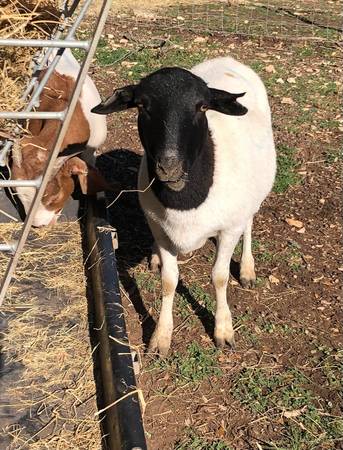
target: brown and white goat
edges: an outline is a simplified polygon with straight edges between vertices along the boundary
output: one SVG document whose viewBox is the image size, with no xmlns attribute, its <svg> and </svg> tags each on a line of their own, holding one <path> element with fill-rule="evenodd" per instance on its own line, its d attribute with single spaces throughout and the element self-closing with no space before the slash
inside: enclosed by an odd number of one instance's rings
<svg viewBox="0 0 343 450">
<path fill-rule="evenodd" d="M 49 181 L 41 202 L 33 220 L 33 226 L 37 227 L 55 224 L 66 202 L 75 189 L 74 176 L 78 176 L 82 192 L 91 194 L 98 190 L 103 190 L 107 188 L 106 182 L 94 168 L 90 167 L 81 159 L 74 155 L 88 148 L 96 150 L 106 139 L 107 129 L 105 118 L 90 112 L 91 108 L 100 102 L 100 97 L 93 81 L 87 76 L 69 126 L 61 147 L 60 156 L 58 156 L 53 174 Z M 49 155 L 53 148 L 60 124 L 59 120 L 49 119 L 45 120 L 35 119 L 30 121 L 28 128 L 31 135 L 21 139 L 19 147 L 13 155 L 11 169 L 11 178 L 15 180 L 27 179 L 32 180 L 41 178 Z M 69 49 L 65 50 L 41 95 L 38 111 L 64 111 L 68 105 L 79 69 L 79 65 Z M 35 189 L 30 187 L 19 187 L 15 190 L 27 214 L 35 195 Z"/>
</svg>

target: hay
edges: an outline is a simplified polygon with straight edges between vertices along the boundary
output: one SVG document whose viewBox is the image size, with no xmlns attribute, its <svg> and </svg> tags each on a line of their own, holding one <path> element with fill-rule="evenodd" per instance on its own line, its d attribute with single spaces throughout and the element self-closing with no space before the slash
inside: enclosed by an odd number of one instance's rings
<svg viewBox="0 0 343 450">
<path fill-rule="evenodd" d="M 63 223 L 53 228 L 33 231 L 29 244 L 23 253 L 15 277 L 15 282 L 10 287 L 4 309 L 9 324 L 2 340 L 2 350 L 5 355 L 7 367 L 10 363 L 23 366 L 18 380 L 2 393 L 9 400 L 11 410 L 26 412 L 31 416 L 15 427 L 9 427 L 2 431 L 3 435 L 10 435 L 13 440 L 8 450 L 25 448 L 31 450 L 46 448 L 51 449 L 101 449 L 101 437 L 99 429 L 99 420 L 96 416 L 95 386 L 93 376 L 92 351 L 90 346 L 88 332 L 87 301 L 85 297 L 85 284 L 79 227 L 77 223 L 71 224 Z M 0 235 L 4 241 L 10 241 L 16 238 L 20 226 L 9 224 L 0 224 Z M 8 258 L 0 253 L 0 273 L 4 270 Z"/>
<path fill-rule="evenodd" d="M 48 37 L 59 21 L 59 17 L 58 0 L 40 0 L 36 1 L 24 0 L 0 0 L 0 38 L 42 39 Z M 0 111 L 20 111 L 24 106 L 21 97 L 32 74 L 32 59 L 37 50 L 33 48 L 7 47 L 0 47 L 0 96 L 1 100 L 0 107 Z M 11 133 L 15 125 L 12 121 L 0 120 L 0 131 Z"/>
</svg>

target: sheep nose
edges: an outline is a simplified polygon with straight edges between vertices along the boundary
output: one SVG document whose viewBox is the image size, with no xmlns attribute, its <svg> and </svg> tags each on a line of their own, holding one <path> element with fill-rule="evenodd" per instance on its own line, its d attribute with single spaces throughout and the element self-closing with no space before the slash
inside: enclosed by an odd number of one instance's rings
<svg viewBox="0 0 343 450">
<path fill-rule="evenodd" d="M 182 162 L 177 159 L 178 158 L 172 157 L 167 158 L 159 159 L 156 164 L 156 174 L 161 181 L 175 181 L 181 177 L 182 171 Z"/>
</svg>

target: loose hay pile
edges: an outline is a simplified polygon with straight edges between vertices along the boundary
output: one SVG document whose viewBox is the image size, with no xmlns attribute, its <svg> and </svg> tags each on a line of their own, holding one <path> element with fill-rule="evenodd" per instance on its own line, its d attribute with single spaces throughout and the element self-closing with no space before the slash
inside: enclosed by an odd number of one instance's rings
<svg viewBox="0 0 343 450">
<path fill-rule="evenodd" d="M 40 0 L 36 1 L 30 0 L 0 0 L 0 38 L 41 39 L 47 38 L 55 27 L 59 20 L 59 0 Z M 17 111 L 23 108 L 23 102 L 21 98 L 32 72 L 32 58 L 38 49 L 23 47 L 0 47 L 0 111 Z M 0 120 L 0 131 L 10 133 L 14 126 L 13 122 Z"/>
<path fill-rule="evenodd" d="M 62 224 L 50 229 L 35 231 L 21 258 L 15 277 L 15 282 L 9 290 L 0 320 L 6 319 L 7 324 L 1 344 L 5 362 L 5 384 L 1 386 L 0 413 L 0 448 L 11 450 L 22 448 L 29 449 L 99 449 L 101 440 L 98 419 L 95 415 L 96 410 L 96 394 L 93 376 L 92 351 L 89 343 L 87 307 L 79 228 L 78 224 Z M 15 239 L 19 227 L 14 225 L 0 224 L 0 233 L 7 240 Z M 8 258 L 0 252 L 0 274 L 4 269 Z M 17 420 L 10 419 L 14 414 Z M 9 436 L 13 440 L 9 444 Z"/>
<path fill-rule="evenodd" d="M 34 231 L 23 253 L 0 316 L 1 338 L 1 354 L 4 365 L 0 382 L 0 448 L 15 449 L 97 449 L 101 447 L 99 420 L 96 416 L 96 389 L 94 384 L 92 351 L 89 340 L 86 291 L 83 275 L 82 252 L 78 224 L 61 224 L 52 229 Z M 59 20 L 59 0 L 42 0 L 38 1 L 22 0 L 0 0 L 0 38 L 44 39 L 49 37 Z M 18 111 L 24 107 L 21 97 L 32 74 L 32 59 L 39 48 L 0 47 L 0 111 Z M 1 242 L 10 242 L 17 239 L 21 225 L 0 224 Z M 12 121 L 0 121 L 0 135 L 11 134 L 16 123 Z M 0 274 L 5 272 L 9 256 L 0 252 Z"/>
</svg>

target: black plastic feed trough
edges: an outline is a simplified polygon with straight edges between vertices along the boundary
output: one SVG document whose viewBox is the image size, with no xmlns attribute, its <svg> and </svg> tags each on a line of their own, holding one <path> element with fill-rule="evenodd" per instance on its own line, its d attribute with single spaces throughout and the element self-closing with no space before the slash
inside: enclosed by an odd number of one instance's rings
<svg viewBox="0 0 343 450">
<path fill-rule="evenodd" d="M 91 306 L 94 317 L 93 338 L 99 345 L 95 353 L 98 357 L 98 364 L 100 368 L 102 389 L 102 408 L 108 407 L 103 413 L 104 432 L 107 436 L 105 448 L 113 450 L 143 450 L 147 449 L 133 366 L 133 361 L 126 331 L 126 327 L 120 293 L 116 259 L 113 244 L 114 230 L 108 223 L 104 199 L 99 196 L 87 200 L 86 215 L 83 228 L 83 235 L 86 246 L 86 268 L 91 286 L 90 288 Z"/>
</svg>

